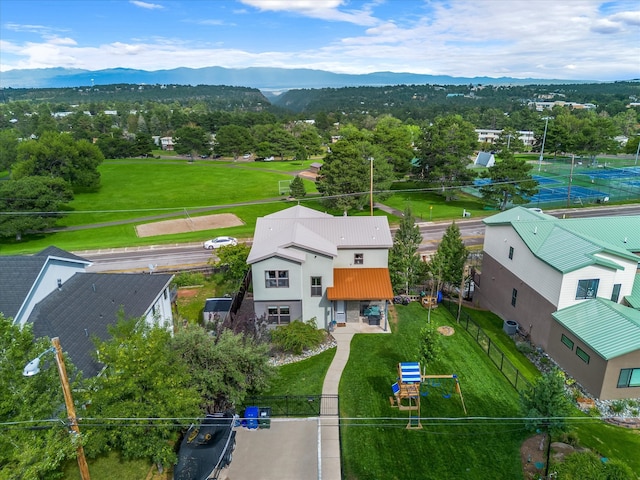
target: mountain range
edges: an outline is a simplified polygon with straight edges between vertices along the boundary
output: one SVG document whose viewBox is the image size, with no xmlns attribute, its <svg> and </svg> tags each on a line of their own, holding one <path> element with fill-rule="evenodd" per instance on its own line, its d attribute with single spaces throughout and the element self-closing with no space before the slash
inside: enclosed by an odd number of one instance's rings
<svg viewBox="0 0 640 480">
<path fill-rule="evenodd" d="M 98 85 L 119 84 L 223 85 L 248 87 L 273 92 L 277 92 L 295 89 L 335 88 L 358 86 L 414 85 L 430 84 L 441 85 L 487 84 L 496 85 L 511 85 L 597 83 L 590 81 L 546 80 L 529 78 L 523 79 L 507 77 L 455 77 L 443 75 L 430 75 L 409 73 L 379 72 L 364 74 L 344 74 L 312 69 L 292 69 L 261 67 L 254 67 L 239 69 L 215 67 L 200 68 L 181 68 L 154 71 L 120 68 L 92 71 L 88 70 L 59 68 L 31 69 L 15 69 L 0 73 L 0 88 L 48 88 L 85 87 Z"/>
</svg>

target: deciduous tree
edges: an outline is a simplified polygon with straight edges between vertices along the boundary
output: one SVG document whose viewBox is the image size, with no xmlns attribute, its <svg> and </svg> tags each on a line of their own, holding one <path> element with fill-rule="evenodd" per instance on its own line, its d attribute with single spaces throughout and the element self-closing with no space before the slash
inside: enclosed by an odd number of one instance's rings
<svg viewBox="0 0 640 480">
<path fill-rule="evenodd" d="M 517 205 L 529 203 L 529 198 L 538 192 L 538 182 L 532 178 L 530 171 L 534 168 L 523 159 L 516 159 L 510 151 L 502 151 L 499 160 L 491 167 L 479 175 L 482 178 L 490 179 L 490 183 L 485 184 L 480 188 L 480 192 L 483 198 L 488 204 L 493 206 L 497 205 L 500 210 L 504 210 L 510 202 Z"/>
<path fill-rule="evenodd" d="M 106 365 L 104 372 L 96 378 L 90 396 L 93 417 L 120 419 L 112 421 L 104 421 L 100 427 L 92 430 L 88 450 L 95 452 L 113 449 L 119 450 L 125 458 L 145 458 L 164 465 L 173 464 L 177 458 L 170 441 L 177 438 L 177 425 L 184 424 L 186 420 L 161 420 L 195 418 L 201 415 L 199 407 L 201 400 L 199 391 L 193 386 L 188 368 L 171 347 L 171 334 L 166 328 L 148 326 L 143 319 L 121 320 L 108 330 L 112 338 L 105 341 L 95 340 L 99 360 Z M 134 422 L 121 419 L 139 419 Z"/>
<path fill-rule="evenodd" d="M 82 189 L 97 190 L 100 185 L 100 175 L 97 168 L 104 161 L 104 156 L 98 147 L 85 140 L 75 141 L 69 134 L 47 131 L 39 139 L 22 142 L 18 145 L 17 160 L 12 171 L 12 178 L 17 179 L 32 176 L 58 177 L 63 179 L 75 189 Z"/>
<path fill-rule="evenodd" d="M 188 370 L 189 375 L 188 386 L 198 391 L 202 409 L 210 413 L 224 411 L 236 405 L 240 405 L 248 394 L 265 389 L 269 384 L 274 372 L 268 363 L 268 344 L 257 344 L 253 339 L 242 334 L 236 334 L 227 329 L 217 336 L 212 336 L 202 327 L 191 325 L 178 331 L 171 342 L 172 347 Z"/>
<path fill-rule="evenodd" d="M 15 236 L 16 240 L 21 240 L 23 234 L 30 231 L 39 232 L 54 225 L 60 215 L 61 206 L 73 199 L 73 195 L 70 186 L 63 179 L 38 176 L 29 176 L 14 180 L 0 182 L 0 237 L 10 237 Z"/>
<path fill-rule="evenodd" d="M 466 167 L 470 164 L 470 156 L 477 147 L 477 136 L 474 126 L 459 115 L 450 115 L 436 118 L 433 124 L 425 129 L 420 149 L 422 170 L 425 179 L 429 182 L 439 185 L 446 200 L 452 198 L 454 190 L 460 185 L 471 181 L 475 176 L 473 172 Z"/>
<path fill-rule="evenodd" d="M 0 407 L 0 422 L 4 425 L 0 440 L 0 479 L 41 479 L 58 478 L 57 474 L 63 464 L 74 458 L 76 450 L 69 435 L 61 385 L 53 354 L 45 354 L 41 360 L 41 372 L 31 377 L 24 377 L 21 372 L 27 363 L 48 350 L 52 345 L 45 339 L 34 340 L 30 323 L 21 329 L 0 313 Z M 66 370 L 71 381 L 75 385 L 75 368 L 65 357 Z"/>
</svg>

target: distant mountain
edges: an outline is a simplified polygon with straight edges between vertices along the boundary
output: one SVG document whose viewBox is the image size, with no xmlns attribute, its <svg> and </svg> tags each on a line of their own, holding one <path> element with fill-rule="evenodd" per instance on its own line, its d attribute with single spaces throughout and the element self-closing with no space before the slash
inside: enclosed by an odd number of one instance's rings
<svg viewBox="0 0 640 480">
<path fill-rule="evenodd" d="M 406 73 L 380 72 L 365 74 L 341 74 L 311 69 L 291 69 L 260 67 L 255 67 L 240 69 L 231 69 L 220 67 L 207 67 L 196 69 L 191 68 L 151 71 L 121 68 L 93 71 L 61 68 L 12 70 L 0 73 L 0 88 L 48 88 L 81 87 L 126 83 L 131 84 L 218 85 L 241 86 L 276 92 L 295 89 L 336 88 L 354 86 L 420 85 L 426 84 L 449 85 L 478 84 L 509 85 L 596 83 L 598 82 L 558 80 L 522 79 L 507 77 L 494 78 L 490 77 L 454 77 L 442 75 L 429 75 Z"/>
</svg>

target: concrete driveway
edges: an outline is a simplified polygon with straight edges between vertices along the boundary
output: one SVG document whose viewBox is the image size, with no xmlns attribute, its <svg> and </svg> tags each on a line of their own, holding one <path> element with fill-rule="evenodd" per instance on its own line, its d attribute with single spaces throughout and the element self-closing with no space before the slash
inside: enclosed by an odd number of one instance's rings
<svg viewBox="0 0 640 480">
<path fill-rule="evenodd" d="M 221 473 L 220 480 L 318 480 L 318 459 L 320 454 L 319 443 L 319 420 L 315 418 L 301 419 L 272 419 L 270 428 L 250 430 L 238 427 L 236 437 L 237 444 L 230 466 Z"/>
</svg>

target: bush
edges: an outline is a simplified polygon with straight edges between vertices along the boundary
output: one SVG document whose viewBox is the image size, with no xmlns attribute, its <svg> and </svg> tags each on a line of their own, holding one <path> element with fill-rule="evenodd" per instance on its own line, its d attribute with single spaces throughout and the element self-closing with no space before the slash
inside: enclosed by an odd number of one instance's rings
<svg viewBox="0 0 640 480">
<path fill-rule="evenodd" d="M 190 272 L 183 272 L 176 275 L 173 281 L 176 286 L 181 287 L 199 285 L 205 284 L 205 278 L 202 273 Z"/>
<path fill-rule="evenodd" d="M 528 343 L 524 342 L 520 342 L 516 344 L 516 346 L 517 350 L 524 355 L 532 354 L 534 350 L 532 346 Z"/>
<path fill-rule="evenodd" d="M 315 318 L 305 323 L 298 320 L 284 326 L 280 326 L 271 332 L 271 341 L 276 348 L 284 352 L 291 353 L 298 355 L 307 350 L 317 348 L 325 338 L 325 334 L 323 330 L 318 329 Z"/>
<path fill-rule="evenodd" d="M 620 413 L 624 410 L 626 406 L 626 402 L 623 400 L 617 400 L 611 403 L 611 410 L 615 413 Z"/>
</svg>

